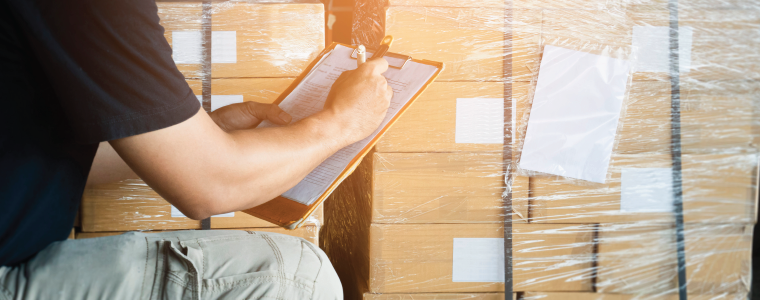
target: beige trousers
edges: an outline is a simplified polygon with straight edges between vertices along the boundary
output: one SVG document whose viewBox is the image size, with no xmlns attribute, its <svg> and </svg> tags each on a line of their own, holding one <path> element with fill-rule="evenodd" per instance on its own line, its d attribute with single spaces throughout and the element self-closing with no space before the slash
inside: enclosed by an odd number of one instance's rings
<svg viewBox="0 0 760 300">
<path fill-rule="evenodd" d="M 132 232 L 116 236 L 57 242 L 49 246 L 25 264 L 14 267 L 0 267 L 0 300 L 25 299 L 342 299 L 342 288 L 336 273 L 323 251 L 304 239 L 274 233 L 209 230 L 205 231 L 184 231 L 148 234 Z"/>
</svg>

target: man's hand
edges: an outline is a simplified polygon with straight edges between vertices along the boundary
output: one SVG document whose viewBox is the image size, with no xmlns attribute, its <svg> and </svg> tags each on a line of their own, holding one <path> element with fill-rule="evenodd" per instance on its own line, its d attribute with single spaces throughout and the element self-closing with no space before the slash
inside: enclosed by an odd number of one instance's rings
<svg viewBox="0 0 760 300">
<path fill-rule="evenodd" d="M 289 124 L 292 118 L 289 114 L 283 111 L 279 106 L 272 104 L 267 104 L 255 102 L 243 102 L 225 106 L 214 111 L 208 114 L 212 119 L 223 131 L 230 132 L 236 130 L 251 129 L 258 125 L 261 121 L 266 120 L 279 125 L 285 125 Z"/>
<path fill-rule="evenodd" d="M 360 140 L 368 136 L 377 129 L 386 115 L 393 92 L 382 73 L 388 69 L 388 62 L 384 59 L 374 59 L 362 64 L 355 70 L 344 72 L 336 81 L 332 87 L 327 99 L 324 109 L 334 115 L 335 121 L 340 123 L 346 130 L 345 138 L 352 143 Z"/>
</svg>

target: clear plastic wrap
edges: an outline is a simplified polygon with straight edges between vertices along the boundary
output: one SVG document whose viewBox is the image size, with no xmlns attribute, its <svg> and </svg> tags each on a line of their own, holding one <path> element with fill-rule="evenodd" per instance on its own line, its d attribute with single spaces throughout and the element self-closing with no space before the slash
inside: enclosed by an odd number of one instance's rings
<svg viewBox="0 0 760 300">
<path fill-rule="evenodd" d="M 392 0 L 388 1 L 356 1 L 353 40 L 373 48 L 382 34 L 395 36 L 392 52 L 445 63 L 446 69 L 378 143 L 359 168 L 325 202 L 326 223 L 321 232 L 323 246 L 341 277 L 347 299 L 504 299 L 504 251 L 510 248 L 512 288 L 517 299 L 678 299 L 681 285 L 690 299 L 746 299 L 750 286 L 753 227 L 757 220 L 760 81 L 760 4 L 755 1 L 691 0 L 687 1 L 645 0 L 556 1 Z M 523 158 L 547 164 L 548 172 L 522 166 Z M 533 129 L 547 143 L 526 147 Z M 511 220 L 508 243 L 504 244 L 504 220 Z M 378 33 L 377 24 L 384 24 L 385 33 Z M 677 281 L 681 272 L 687 282 Z"/>
<path fill-rule="evenodd" d="M 317 0 L 295 0 L 291 1 L 157 1 L 160 23 L 164 28 L 164 35 L 173 50 L 173 59 L 203 106 L 209 112 L 222 106 L 245 101 L 271 103 L 282 93 L 325 46 L 324 5 Z M 273 224 L 241 212 L 211 217 L 209 223 L 188 219 L 139 179 L 135 178 L 116 183 L 87 187 L 82 200 L 80 237 L 109 235 L 133 230 L 148 231 L 195 229 L 232 229 L 286 232 Z M 298 230 L 287 233 L 306 238 L 318 244 L 318 233 L 323 223 L 323 213 L 320 207 Z"/>
</svg>

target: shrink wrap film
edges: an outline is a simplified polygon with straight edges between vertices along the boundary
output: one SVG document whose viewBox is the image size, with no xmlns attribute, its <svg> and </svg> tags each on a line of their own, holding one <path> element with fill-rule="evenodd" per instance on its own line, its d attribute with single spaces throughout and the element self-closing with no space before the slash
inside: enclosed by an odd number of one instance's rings
<svg viewBox="0 0 760 300">
<path fill-rule="evenodd" d="M 322 244 L 343 281 L 346 299 L 503 299 L 504 277 L 510 276 L 518 299 L 678 299 L 681 285 L 691 299 L 745 299 L 751 282 L 751 243 L 757 212 L 760 69 L 760 5 L 751 1 L 715 0 L 563 0 L 559 1 L 391 0 L 387 1 L 356 1 L 353 40 L 372 48 L 384 33 L 396 39 L 391 50 L 418 58 L 443 61 L 447 68 L 376 146 L 375 151 L 326 201 Z M 505 222 L 511 222 L 511 243 L 500 244 Z M 512 253 L 511 274 L 505 274 L 501 253 Z M 469 263 L 461 264 L 462 249 L 475 253 Z M 687 281 L 679 283 L 679 256 L 683 258 L 681 270 Z"/>
</svg>

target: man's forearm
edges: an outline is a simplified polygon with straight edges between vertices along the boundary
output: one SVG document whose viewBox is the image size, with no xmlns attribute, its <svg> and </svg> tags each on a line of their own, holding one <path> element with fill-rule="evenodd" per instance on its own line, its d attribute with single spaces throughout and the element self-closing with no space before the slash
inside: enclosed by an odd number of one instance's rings
<svg viewBox="0 0 760 300">
<path fill-rule="evenodd" d="M 160 194 L 191 218 L 204 218 L 211 215 L 250 208 L 272 199 L 294 186 L 325 159 L 353 141 L 346 141 L 343 137 L 341 125 L 332 120 L 329 111 L 324 111 L 289 126 L 224 132 L 213 122 L 205 112 L 201 111 L 187 121 L 163 130 L 113 141 L 112 145 L 137 174 Z M 172 147 L 173 144 L 180 145 L 187 143 L 188 138 L 195 147 Z"/>
</svg>

